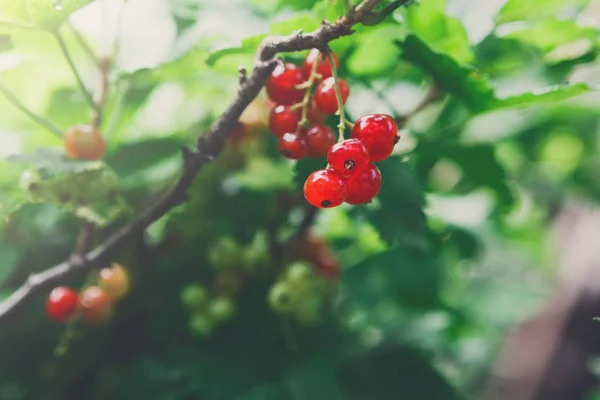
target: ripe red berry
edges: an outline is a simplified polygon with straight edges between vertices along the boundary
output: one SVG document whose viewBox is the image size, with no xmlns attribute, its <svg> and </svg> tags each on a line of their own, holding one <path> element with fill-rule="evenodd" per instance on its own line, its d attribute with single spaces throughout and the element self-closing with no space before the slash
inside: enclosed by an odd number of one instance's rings
<svg viewBox="0 0 600 400">
<path fill-rule="evenodd" d="M 78 294 L 73 289 L 62 286 L 52 290 L 46 301 L 46 312 L 49 319 L 55 322 L 64 323 L 73 316 L 77 308 L 78 298 Z"/>
<path fill-rule="evenodd" d="M 322 54 L 318 49 L 312 49 L 308 54 L 305 59 L 303 63 L 302 69 L 303 73 L 305 79 L 309 79 L 314 63 L 318 61 L 317 69 L 316 72 L 321 75 L 322 79 L 328 78 L 332 76 L 332 71 L 331 66 L 329 60 L 326 55 Z M 336 68 L 340 65 L 336 55 L 331 52 Z"/>
<path fill-rule="evenodd" d="M 96 128 L 91 125 L 82 124 L 73 126 L 67 129 L 64 136 L 64 146 L 66 151 L 69 156 L 75 159 L 97 160 L 103 156 L 106 150 L 106 144 L 104 139 L 100 132 Z"/>
<path fill-rule="evenodd" d="M 271 111 L 269 126 L 270 124 L 270 131 L 277 136 L 282 136 L 286 133 L 291 133 L 295 132 L 301 117 L 301 109 L 292 110 L 291 106 L 287 105 L 279 105 Z"/>
<path fill-rule="evenodd" d="M 335 89 L 335 82 L 333 76 L 322 81 L 317 87 L 314 97 L 317 108 L 324 114 L 335 114 L 338 109 L 337 99 Z M 345 103 L 350 93 L 350 89 L 348 84 L 343 79 L 339 78 L 338 80 L 343 105 Z"/>
<path fill-rule="evenodd" d="M 278 148 L 281 154 L 286 157 L 292 159 L 297 160 L 303 158 L 307 155 L 308 149 L 307 143 L 303 136 L 303 132 L 301 130 L 300 134 L 292 133 L 286 133 L 278 139 Z"/>
<path fill-rule="evenodd" d="M 321 112 L 316 105 L 315 101 L 313 96 L 308 107 L 307 112 L 307 118 L 310 122 L 314 124 L 318 123 L 322 123 L 326 120 L 326 115 Z"/>
<path fill-rule="evenodd" d="M 326 156 L 328 151 L 336 142 L 336 135 L 330 128 L 322 124 L 314 124 L 306 131 L 306 140 L 308 148 L 308 155 L 311 157 L 317 158 Z"/>
<path fill-rule="evenodd" d="M 347 181 L 333 170 L 325 169 L 314 171 L 307 179 L 304 186 L 304 193 L 305 197 L 310 204 L 319 208 L 329 208 L 338 206 L 343 203 L 347 196 Z"/>
<path fill-rule="evenodd" d="M 366 166 L 369 162 L 369 154 L 367 149 L 361 141 L 357 139 L 346 139 L 335 144 L 329 149 L 327 157 L 328 162 L 333 170 L 334 170 L 343 177 L 348 178 L 356 173 Z"/>
<path fill-rule="evenodd" d="M 82 320 L 82 321 L 88 325 L 100 325 L 108 321 L 113 312 L 113 300 L 103 289 L 97 286 L 90 286 L 83 290 L 79 299 L 79 308 Z"/>
<path fill-rule="evenodd" d="M 383 114 L 370 114 L 362 117 L 357 120 L 352 130 L 352 137 L 361 140 L 367 148 L 369 152 L 371 162 L 378 162 L 383 160 L 390 156 L 397 141 L 397 126 L 395 121 L 391 116 Z"/>
<path fill-rule="evenodd" d="M 280 104 L 288 105 L 296 103 L 301 101 L 304 95 L 303 90 L 295 88 L 297 85 L 302 84 L 304 80 L 301 70 L 294 64 L 289 63 L 284 66 L 278 65 L 273 71 L 266 84 L 266 89 L 267 93 L 272 100 Z"/>
<path fill-rule="evenodd" d="M 356 174 L 348 179 L 348 194 L 345 202 L 351 204 L 362 204 L 371 200 L 376 196 L 380 189 L 382 181 L 382 177 L 380 171 L 376 165 L 370 163 Z"/>
</svg>

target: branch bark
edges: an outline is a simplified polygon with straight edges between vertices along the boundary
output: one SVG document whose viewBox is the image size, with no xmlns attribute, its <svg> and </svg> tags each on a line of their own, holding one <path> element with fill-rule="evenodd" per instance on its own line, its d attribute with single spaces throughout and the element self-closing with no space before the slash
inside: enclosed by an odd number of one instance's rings
<svg viewBox="0 0 600 400">
<path fill-rule="evenodd" d="M 36 295 L 66 280 L 107 263 L 112 253 L 132 237 L 143 232 L 146 227 L 186 200 L 186 192 L 203 166 L 211 161 L 221 152 L 226 138 L 235 127 L 241 114 L 261 90 L 277 63 L 276 54 L 284 52 L 292 52 L 317 48 L 325 48 L 330 41 L 352 33 L 352 26 L 360 22 L 381 0 L 366 0 L 357 6 L 353 15 L 340 17 L 335 23 L 324 22 L 320 27 L 311 33 L 298 33 L 286 36 L 267 37 L 259 47 L 253 71 L 246 81 L 241 84 L 236 97 L 205 134 L 200 136 L 194 149 L 184 148 L 182 173 L 176 182 L 159 200 L 144 211 L 135 219 L 114 233 L 94 249 L 80 257 L 74 257 L 39 273 L 30 275 L 26 282 L 4 301 L 0 305 L 0 323 L 5 322 L 14 315 Z"/>
</svg>

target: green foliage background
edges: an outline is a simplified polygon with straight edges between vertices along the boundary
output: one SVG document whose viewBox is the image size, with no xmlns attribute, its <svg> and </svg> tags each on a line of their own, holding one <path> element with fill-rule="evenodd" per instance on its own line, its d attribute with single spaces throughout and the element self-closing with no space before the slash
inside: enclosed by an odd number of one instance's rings
<svg viewBox="0 0 600 400">
<path fill-rule="evenodd" d="M 301 186 L 308 173 L 325 165 L 325 160 L 286 162 L 276 154 L 273 137 L 264 130 L 242 146 L 231 146 L 196 178 L 187 203 L 165 216 L 114 257 L 132 270 L 133 290 L 108 327 L 79 329 L 62 357 L 53 353 L 65 330 L 45 320 L 42 296 L 0 329 L 0 399 L 155 399 L 258 400 L 311 399 L 348 400 L 477 398 L 506 329 L 529 315 L 554 292 L 556 252 L 547 246 L 548 219 L 555 204 L 572 195 L 600 201 L 600 99 L 598 95 L 598 19 L 589 21 L 599 1 L 539 0 L 425 0 L 397 10 L 376 26 L 356 26 L 356 34 L 330 43 L 341 60 L 340 74 L 352 85 L 347 111 L 352 121 L 367 113 L 381 112 L 400 117 L 415 107 L 435 80 L 444 97 L 409 120 L 395 155 L 381 164 L 384 184 L 375 202 L 366 206 L 331 209 L 319 213 L 313 229 L 329 241 L 343 267 L 340 299 L 320 325 L 305 328 L 275 314 L 268 306 L 267 293 L 274 277 L 268 274 L 246 282 L 236 319 L 216 329 L 208 340 L 196 338 L 188 331 L 188 314 L 179 303 L 182 289 L 192 281 L 210 283 L 214 275 L 208 256 L 216 238 L 227 235 L 245 245 L 274 226 L 283 239 L 296 229 L 303 206 Z M 65 162 L 61 141 L 27 118 L 3 97 L 0 102 L 0 297 L 7 297 L 30 275 L 65 259 L 72 250 L 78 230 L 76 214 L 93 218 L 109 233 L 145 207 L 173 181 L 181 169 L 180 147 L 193 143 L 236 95 L 238 65 L 252 66 L 257 46 L 265 35 L 309 31 L 344 13 L 339 1 L 236 0 L 217 2 L 198 0 L 128 0 L 120 18 L 99 8 L 103 2 L 31 0 L 23 3 L 1 0 L 0 82 L 34 110 L 63 128 L 89 120 L 89 109 L 50 32 L 61 30 L 86 82 L 94 83 L 95 70 L 66 21 L 83 34 L 98 53 L 115 39 L 118 45 L 102 130 L 107 133 L 108 153 L 103 163 Z M 47 195 L 32 203 L 20 184 L 21 173 L 36 168 L 51 182 Z M 58 184 L 85 197 L 87 206 L 65 205 L 54 196 Z M 283 55 L 300 62 L 305 53 Z M 281 197 L 293 200 L 281 208 Z M 95 182 L 94 193 L 85 182 Z"/>
</svg>

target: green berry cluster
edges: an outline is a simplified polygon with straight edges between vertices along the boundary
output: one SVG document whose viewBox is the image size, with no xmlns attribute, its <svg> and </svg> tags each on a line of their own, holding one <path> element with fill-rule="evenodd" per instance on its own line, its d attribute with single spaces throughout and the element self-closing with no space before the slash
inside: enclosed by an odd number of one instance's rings
<svg viewBox="0 0 600 400">
<path fill-rule="evenodd" d="M 264 232 L 258 232 L 249 244 L 243 245 L 237 242 L 234 238 L 227 236 L 219 237 L 211 246 L 208 253 L 208 260 L 213 268 L 220 271 L 227 270 L 234 270 L 253 275 L 265 270 L 269 263 L 268 246 Z"/>
<path fill-rule="evenodd" d="M 237 308 L 235 302 L 229 297 L 219 295 L 211 296 L 205 286 L 199 283 L 194 283 L 185 287 L 181 293 L 181 299 L 182 303 L 190 313 L 189 328 L 191 333 L 196 336 L 204 338 L 210 336 L 214 329 L 223 323 L 233 318 L 237 312 Z"/>
<path fill-rule="evenodd" d="M 289 265 L 281 279 L 276 282 L 271 288 L 268 296 L 269 304 L 274 311 L 282 315 L 292 316 L 298 323 L 305 325 L 311 325 L 319 322 L 323 313 L 325 303 L 328 293 L 328 285 L 326 280 L 314 274 L 313 269 L 309 263 L 297 261 Z"/>
</svg>

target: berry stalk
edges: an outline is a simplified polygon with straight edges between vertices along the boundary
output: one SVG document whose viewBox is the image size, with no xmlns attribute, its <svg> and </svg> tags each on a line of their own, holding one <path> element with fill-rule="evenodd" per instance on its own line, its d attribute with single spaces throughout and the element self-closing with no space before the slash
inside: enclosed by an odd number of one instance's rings
<svg viewBox="0 0 600 400">
<path fill-rule="evenodd" d="M 339 132 L 338 141 L 344 140 L 344 132 L 346 125 L 348 122 L 345 117 L 344 106 L 344 100 L 343 100 L 339 84 L 339 80 L 337 68 L 334 61 L 331 51 L 327 51 L 326 54 L 331 65 L 332 75 L 334 79 L 335 85 L 334 84 L 335 89 L 336 97 L 338 105 L 338 111 L 340 120 L 338 124 L 338 128 Z"/>
<path fill-rule="evenodd" d="M 51 121 L 43 116 L 39 115 L 32 111 L 11 91 L 7 88 L 4 84 L 0 83 L 0 90 L 7 99 L 30 118 L 37 123 L 45 128 L 50 132 L 59 138 L 63 138 L 63 131 L 56 125 Z"/>
<path fill-rule="evenodd" d="M 302 107 L 301 118 L 298 124 L 296 132 L 297 134 L 301 128 L 306 127 L 308 123 L 308 117 L 307 119 L 308 111 L 308 106 L 310 101 L 312 88 L 317 77 L 317 67 L 321 57 L 320 51 L 317 57 L 311 68 L 311 72 L 307 82 L 306 83 L 305 93 L 302 102 L 301 101 Z"/>
</svg>

